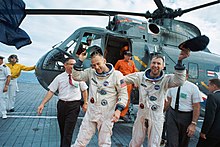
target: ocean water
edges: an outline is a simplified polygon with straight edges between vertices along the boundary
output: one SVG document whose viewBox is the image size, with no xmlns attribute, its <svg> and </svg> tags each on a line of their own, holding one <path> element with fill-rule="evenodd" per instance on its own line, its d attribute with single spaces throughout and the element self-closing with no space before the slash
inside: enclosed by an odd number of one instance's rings
<svg viewBox="0 0 220 147">
<path fill-rule="evenodd" d="M 18 83 L 30 83 L 39 84 L 38 80 L 37 79 L 37 78 L 33 72 L 21 72 L 21 74 L 18 78 L 18 80 L 17 78 Z"/>
</svg>

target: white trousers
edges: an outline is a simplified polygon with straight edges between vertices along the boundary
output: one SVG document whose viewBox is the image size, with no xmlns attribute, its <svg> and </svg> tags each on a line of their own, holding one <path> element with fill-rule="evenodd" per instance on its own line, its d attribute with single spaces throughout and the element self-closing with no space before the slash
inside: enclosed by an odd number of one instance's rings
<svg viewBox="0 0 220 147">
<path fill-rule="evenodd" d="M 5 115 L 7 113 L 6 108 L 7 102 L 6 101 L 7 93 L 3 93 L 3 89 L 5 85 L 5 81 L 0 81 L 0 116 L 3 115 Z"/>
<path fill-rule="evenodd" d="M 160 147 L 160 143 L 163 129 L 163 123 L 164 123 L 163 119 L 156 121 L 146 120 L 143 115 L 139 112 L 133 126 L 132 136 L 132 140 L 130 142 L 129 147 L 143 147 L 144 139 L 145 141 L 146 134 L 147 132 L 148 140 L 148 147 Z"/>
<path fill-rule="evenodd" d="M 11 80 L 9 85 L 8 92 L 7 107 L 8 110 L 13 109 L 15 104 L 16 93 L 17 87 L 17 79 L 12 79 L 14 80 Z"/>
<path fill-rule="evenodd" d="M 98 132 L 98 143 L 99 147 L 111 147 L 111 143 L 112 129 L 114 124 L 115 123 L 111 122 L 111 118 L 101 119 L 100 121 L 92 122 L 88 117 L 88 115 L 87 114 L 84 118 L 80 127 L 79 133 L 76 140 L 74 145 L 70 146 L 73 147 L 86 147 L 89 142 L 95 133 L 97 128 Z"/>
</svg>

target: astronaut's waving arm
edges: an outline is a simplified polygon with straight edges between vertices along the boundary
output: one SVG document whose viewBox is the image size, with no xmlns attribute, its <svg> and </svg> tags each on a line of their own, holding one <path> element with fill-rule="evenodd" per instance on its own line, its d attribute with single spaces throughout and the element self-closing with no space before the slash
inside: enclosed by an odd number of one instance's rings
<svg viewBox="0 0 220 147">
<path fill-rule="evenodd" d="M 74 65 L 72 72 L 72 76 L 74 80 L 79 81 L 88 81 L 89 77 L 89 75 L 92 69 L 90 68 L 86 68 L 88 69 L 83 70 L 83 63 L 79 58 Z"/>
<path fill-rule="evenodd" d="M 169 88 L 173 87 L 182 86 L 184 83 L 186 79 L 186 70 L 176 70 L 174 74 L 175 75 L 167 75 L 171 77 L 170 78 L 168 82 L 167 83 L 167 87 Z"/>
<path fill-rule="evenodd" d="M 126 83 L 127 84 L 131 84 L 138 85 L 138 78 L 141 72 L 136 72 L 134 73 L 129 74 L 125 76 L 124 75 L 124 79 Z"/>
</svg>

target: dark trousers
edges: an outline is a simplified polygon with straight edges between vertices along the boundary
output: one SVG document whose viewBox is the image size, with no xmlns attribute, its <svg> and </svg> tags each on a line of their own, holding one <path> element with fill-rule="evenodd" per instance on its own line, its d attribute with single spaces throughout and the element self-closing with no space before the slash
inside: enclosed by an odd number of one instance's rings
<svg viewBox="0 0 220 147">
<path fill-rule="evenodd" d="M 63 147 L 69 147 L 71 146 L 72 136 L 75 126 L 80 109 L 80 100 L 78 101 L 64 102 L 66 101 L 59 100 L 57 104 L 57 114 L 58 122 L 60 130 L 61 140 L 60 146 Z"/>
<path fill-rule="evenodd" d="M 218 138 L 211 138 L 207 137 L 207 139 L 199 138 L 199 139 L 198 143 L 196 147 L 220 147 L 220 139 Z"/>
<path fill-rule="evenodd" d="M 163 140 L 167 140 L 167 114 L 169 109 L 168 109 L 165 114 L 165 119 L 163 127 L 162 138 Z"/>
<path fill-rule="evenodd" d="M 173 110 L 170 106 L 168 113 L 167 111 L 167 142 L 166 147 L 188 147 L 189 142 L 190 138 L 187 135 L 187 129 L 190 124 L 191 124 L 192 118 L 193 113 L 191 112 L 182 112 Z"/>
</svg>

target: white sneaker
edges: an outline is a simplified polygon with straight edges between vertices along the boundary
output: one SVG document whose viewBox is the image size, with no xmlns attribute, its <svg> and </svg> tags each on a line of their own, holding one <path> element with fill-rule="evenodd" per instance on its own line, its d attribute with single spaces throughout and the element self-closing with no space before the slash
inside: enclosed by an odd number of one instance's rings
<svg viewBox="0 0 220 147">
<path fill-rule="evenodd" d="M 2 118 L 5 119 L 7 119 L 7 115 L 5 114 L 3 114 Z"/>
</svg>

